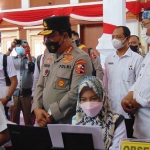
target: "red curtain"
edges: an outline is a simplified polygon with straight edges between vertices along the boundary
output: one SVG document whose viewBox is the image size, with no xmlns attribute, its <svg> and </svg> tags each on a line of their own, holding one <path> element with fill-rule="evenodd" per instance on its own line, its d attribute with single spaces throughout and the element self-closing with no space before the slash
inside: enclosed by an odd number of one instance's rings
<svg viewBox="0 0 150 150">
<path fill-rule="evenodd" d="M 19 24 L 24 23 L 28 23 L 29 21 L 29 26 L 31 22 L 35 22 L 43 19 L 44 18 L 49 17 L 53 15 L 59 16 L 60 15 L 66 15 L 70 16 L 70 14 L 74 14 L 83 17 L 87 17 L 88 20 L 88 18 L 97 17 L 102 17 L 103 15 L 103 5 L 101 4 L 94 4 L 92 5 L 80 6 L 76 6 L 60 8 L 50 8 L 34 10 L 21 11 L 9 12 L 1 12 L 0 15 L 0 20 L 4 19 L 4 20 L 8 19 L 6 20 L 10 22 L 17 21 L 14 23 Z M 133 1 L 135 2 L 128 2 L 126 3 L 126 7 L 130 12 L 134 14 L 138 14 L 140 13 L 142 8 L 147 9 L 145 8 L 150 7 L 150 2 L 140 3 L 141 2 L 137 2 Z"/>
</svg>

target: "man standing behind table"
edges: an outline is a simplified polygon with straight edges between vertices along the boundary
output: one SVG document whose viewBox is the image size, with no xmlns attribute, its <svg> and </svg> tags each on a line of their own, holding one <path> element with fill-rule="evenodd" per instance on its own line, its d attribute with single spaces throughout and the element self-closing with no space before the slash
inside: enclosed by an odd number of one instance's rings
<svg viewBox="0 0 150 150">
<path fill-rule="evenodd" d="M 130 30 L 125 26 L 117 26 L 112 35 L 112 43 L 116 51 L 108 56 L 105 61 L 105 77 L 104 82 L 107 93 L 108 91 L 108 96 L 113 110 L 114 110 L 125 117 L 125 121 L 127 132 L 127 136 L 128 138 L 132 138 L 133 130 L 134 116 L 130 116 L 122 109 L 121 102 L 122 98 L 127 94 L 129 89 L 134 83 L 137 79 L 138 78 L 141 65 L 143 58 L 138 54 L 134 52 L 130 49 L 128 45 L 128 41 L 130 36 Z"/>
<path fill-rule="evenodd" d="M 75 43 L 72 42 L 71 35 L 71 28 L 70 21 L 68 16 L 53 16 L 55 17 L 45 18 L 43 21 L 44 30 L 39 33 L 40 35 L 44 35 L 46 39 L 45 45 L 50 53 L 55 53 L 57 57 L 51 58 L 51 54 L 47 54 L 42 68 L 37 86 L 34 93 L 32 108 L 32 111 L 34 111 L 36 118 L 36 120 L 39 126 L 45 126 L 49 123 L 61 123 L 66 124 L 71 123 L 72 118 L 75 114 L 77 98 L 77 88 L 79 81 L 88 75 L 92 75 L 92 67 L 90 58 L 87 54 L 76 47 Z"/>
</svg>

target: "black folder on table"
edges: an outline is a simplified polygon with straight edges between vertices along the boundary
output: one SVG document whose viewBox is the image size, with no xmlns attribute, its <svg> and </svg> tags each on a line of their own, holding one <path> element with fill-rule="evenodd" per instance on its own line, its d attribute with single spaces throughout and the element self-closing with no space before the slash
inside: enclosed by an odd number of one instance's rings
<svg viewBox="0 0 150 150">
<path fill-rule="evenodd" d="M 48 130 L 48 128 L 44 127 L 25 126 L 24 125 L 7 124 L 10 135 L 12 145 L 14 150 L 51 150 L 52 144 Z"/>
</svg>

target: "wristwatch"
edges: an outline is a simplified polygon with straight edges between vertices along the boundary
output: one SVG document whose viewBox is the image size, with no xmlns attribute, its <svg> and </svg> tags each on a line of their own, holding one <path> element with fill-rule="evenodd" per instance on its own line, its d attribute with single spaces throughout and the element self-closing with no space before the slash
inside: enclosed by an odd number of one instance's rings
<svg viewBox="0 0 150 150">
<path fill-rule="evenodd" d="M 49 108 L 47 113 L 50 115 L 52 115 L 51 110 Z"/>
<path fill-rule="evenodd" d="M 8 100 L 6 101 L 9 101 L 11 97 L 9 96 L 4 97 Z"/>
</svg>

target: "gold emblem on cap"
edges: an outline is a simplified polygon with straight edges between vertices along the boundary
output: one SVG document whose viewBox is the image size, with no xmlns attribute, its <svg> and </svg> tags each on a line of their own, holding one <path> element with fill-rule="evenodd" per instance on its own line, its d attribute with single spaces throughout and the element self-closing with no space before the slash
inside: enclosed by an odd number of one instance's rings
<svg viewBox="0 0 150 150">
<path fill-rule="evenodd" d="M 46 22 L 44 20 L 43 25 L 46 30 L 48 27 Z"/>
</svg>

